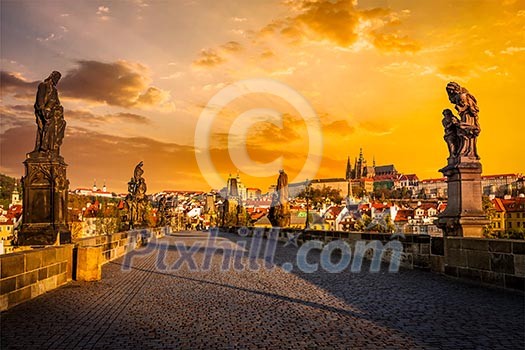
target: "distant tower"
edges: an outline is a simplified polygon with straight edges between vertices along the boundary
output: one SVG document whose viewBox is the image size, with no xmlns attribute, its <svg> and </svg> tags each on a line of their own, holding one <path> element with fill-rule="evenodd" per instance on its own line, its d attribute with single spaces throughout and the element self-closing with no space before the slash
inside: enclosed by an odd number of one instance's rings
<svg viewBox="0 0 525 350">
<path fill-rule="evenodd" d="M 107 192 L 106 181 L 105 179 L 104 182 L 102 191 L 104 192 Z"/>
<path fill-rule="evenodd" d="M 348 155 L 346 169 L 345 179 L 348 180 L 352 178 L 352 171 L 350 162 L 350 158 Z"/>
<path fill-rule="evenodd" d="M 362 178 L 363 174 L 364 159 L 363 156 L 362 148 L 360 148 L 359 158 L 357 162 L 357 167 L 356 170 L 355 168 L 356 174 L 355 178 L 358 179 Z"/>
<path fill-rule="evenodd" d="M 15 180 L 14 188 L 11 197 L 11 205 L 17 205 L 22 204 L 20 197 L 20 195 L 17 188 L 17 183 Z"/>
<path fill-rule="evenodd" d="M 373 157 L 373 167 L 375 168 L 376 167 L 375 154 Z"/>
<path fill-rule="evenodd" d="M 94 182 L 92 190 L 94 192 L 98 191 L 97 190 L 96 179 L 94 179 Z"/>
</svg>

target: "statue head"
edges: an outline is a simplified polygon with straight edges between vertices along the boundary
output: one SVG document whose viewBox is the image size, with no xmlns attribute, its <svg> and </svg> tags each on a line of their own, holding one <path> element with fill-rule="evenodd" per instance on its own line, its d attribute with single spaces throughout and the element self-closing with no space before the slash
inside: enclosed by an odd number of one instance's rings
<svg viewBox="0 0 525 350">
<path fill-rule="evenodd" d="M 449 119 L 453 117 L 454 117 L 453 112 L 449 109 L 444 109 L 442 113 L 444 117 L 444 118 Z"/>
<path fill-rule="evenodd" d="M 460 94 L 461 90 L 461 86 L 455 82 L 449 82 L 446 87 L 446 90 L 449 97 L 449 99 L 451 103 L 455 103 L 455 99 L 458 94 Z"/>
<path fill-rule="evenodd" d="M 57 85 L 57 84 L 61 77 L 61 73 L 57 71 L 53 71 L 46 80 L 51 80 L 53 84 L 53 85 Z"/>
</svg>

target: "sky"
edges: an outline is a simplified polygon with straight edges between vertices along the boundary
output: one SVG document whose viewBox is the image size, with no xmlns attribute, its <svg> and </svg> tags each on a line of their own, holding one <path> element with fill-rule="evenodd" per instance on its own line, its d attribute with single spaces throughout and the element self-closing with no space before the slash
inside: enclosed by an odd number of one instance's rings
<svg viewBox="0 0 525 350">
<path fill-rule="evenodd" d="M 24 174 L 23 159 L 34 148 L 36 129 L 33 107 L 37 85 L 55 69 L 63 74 L 57 87 L 68 126 L 61 151 L 66 162 L 71 189 L 106 184 L 109 191 L 125 192 L 135 165 L 142 159 L 149 193 L 164 190 L 209 190 L 238 172 L 246 186 L 266 189 L 276 181 L 280 167 L 285 169 L 291 182 L 313 178 L 344 177 L 348 156 L 353 162 L 361 147 L 369 165 L 394 164 L 399 172 L 417 174 L 420 179 L 442 177 L 438 170 L 446 165 L 447 151 L 441 124 L 442 109 L 452 108 L 444 88 L 449 81 L 456 81 L 476 97 L 480 109 L 479 120 L 482 131 L 477 143 L 484 174 L 525 173 L 523 103 L 525 96 L 525 1 L 515 0 L 358 0 L 144 1 L 1 1 L 1 78 L 0 172 L 18 178 Z M 264 87 L 254 92 L 253 83 Z"/>
</svg>

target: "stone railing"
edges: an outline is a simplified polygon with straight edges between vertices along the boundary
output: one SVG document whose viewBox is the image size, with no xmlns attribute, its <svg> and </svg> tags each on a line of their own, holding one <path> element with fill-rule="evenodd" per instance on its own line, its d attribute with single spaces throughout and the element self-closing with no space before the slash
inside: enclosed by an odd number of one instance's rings
<svg viewBox="0 0 525 350">
<path fill-rule="evenodd" d="M 411 269 L 438 270 L 442 273 L 444 264 L 443 249 L 443 239 L 439 237 L 432 237 L 428 235 L 414 234 L 395 235 L 394 239 L 402 243 L 403 249 L 400 255 L 400 266 Z M 294 229 L 283 229 L 279 231 L 279 241 L 286 241 L 288 238 L 288 234 L 296 234 L 302 232 L 297 241 L 302 242 L 310 240 L 317 240 L 328 243 L 334 240 L 342 240 L 349 244 L 350 248 L 354 249 L 357 241 L 368 243 L 372 241 L 377 241 L 381 242 L 383 247 L 393 240 L 392 234 L 359 232 L 329 231 L 310 230 L 302 231 Z M 232 233 L 237 233 L 239 229 L 246 230 L 251 234 L 256 230 L 262 230 L 266 234 L 272 229 L 268 228 L 246 228 L 230 227 L 222 230 Z M 388 251 L 382 255 L 382 261 L 386 262 L 390 262 L 390 255 Z M 365 258 L 371 258 L 374 252 L 368 249 L 365 253 Z"/>
<path fill-rule="evenodd" d="M 525 241 L 519 240 L 486 239 L 478 238 L 453 237 L 448 237 L 446 241 L 446 263 L 444 270 L 446 275 L 501 287 L 523 291 L 525 288 Z"/>
<path fill-rule="evenodd" d="M 288 233 L 296 234 L 302 232 L 297 241 L 319 240 L 325 243 L 335 240 L 342 240 L 348 243 L 353 250 L 357 241 L 371 242 L 378 241 L 384 246 L 393 239 L 397 240 L 403 244 L 403 250 L 401 254 L 400 266 L 411 269 L 421 269 L 440 273 L 457 278 L 518 291 L 525 291 L 525 241 L 458 237 L 436 237 L 427 235 L 413 234 L 396 235 L 395 239 L 392 234 L 310 230 L 304 231 L 293 229 L 283 229 L 278 232 L 280 241 L 288 240 Z M 263 230 L 266 235 L 270 228 L 247 228 L 229 227 L 222 230 L 232 233 L 237 233 L 239 229 L 247 230 L 251 235 L 254 230 Z M 371 258 L 374 252 L 370 249 L 365 252 L 364 258 Z M 391 254 L 382 254 L 382 261 L 388 262 Z"/>
<path fill-rule="evenodd" d="M 0 287 L 0 311 L 5 310 L 15 305 L 35 297 L 65 284 L 72 279 L 72 267 L 73 263 L 72 254 L 73 244 L 42 248 L 0 255 L 0 268 L 1 272 Z"/>
<path fill-rule="evenodd" d="M 97 280 L 101 278 L 101 265 L 124 255 L 138 246 L 145 245 L 153 238 L 159 238 L 169 233 L 169 227 L 129 231 L 114 234 L 92 237 L 79 240 L 75 245 L 71 244 L 26 250 L 8 254 L 0 255 L 0 311 L 4 310 L 65 284 L 73 279 L 87 281 Z"/>
<path fill-rule="evenodd" d="M 116 259 L 124 255 L 128 252 L 136 248 L 147 244 L 152 238 L 159 238 L 170 232 L 167 226 L 162 228 L 133 230 L 129 231 L 106 235 L 91 237 L 78 240 L 74 251 L 75 259 L 74 279 L 82 281 L 93 281 L 101 279 L 101 266 L 108 262 Z"/>
</svg>

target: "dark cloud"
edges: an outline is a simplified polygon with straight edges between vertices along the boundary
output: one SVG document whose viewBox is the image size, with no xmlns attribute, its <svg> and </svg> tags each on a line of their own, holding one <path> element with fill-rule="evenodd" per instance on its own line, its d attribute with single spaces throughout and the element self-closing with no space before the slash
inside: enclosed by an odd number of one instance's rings
<svg viewBox="0 0 525 350">
<path fill-rule="evenodd" d="M 57 86 L 61 97 L 92 101 L 128 108 L 133 107 L 157 106 L 170 101 L 169 93 L 158 88 L 149 85 L 150 81 L 149 74 L 146 68 L 141 64 L 122 61 L 107 63 L 90 60 L 78 60 L 77 66 L 68 71 L 62 78 Z M 1 71 L 1 80 L 2 94 L 9 94 L 19 98 L 34 98 L 39 81 L 29 82 L 13 73 Z"/>
<path fill-rule="evenodd" d="M 127 107 L 154 106 L 162 102 L 167 98 L 166 93 L 155 87 L 149 86 L 149 79 L 146 68 L 140 64 L 123 61 L 108 63 L 93 61 L 81 60 L 77 62 L 78 66 L 68 71 L 59 84 L 61 93 L 68 97 L 94 101 L 116 106 Z"/>
<path fill-rule="evenodd" d="M 0 87 L 2 96 L 9 95 L 13 95 L 18 98 L 23 98 L 34 97 L 36 93 L 36 89 L 39 83 L 38 81 L 29 82 L 24 79 L 20 76 L 15 73 L 3 71 L 0 71 Z"/>
<path fill-rule="evenodd" d="M 93 125 L 105 123 L 118 123 L 151 124 L 151 120 L 147 117 L 142 115 L 131 113 L 122 112 L 109 114 L 96 114 L 89 110 L 65 110 L 65 117 L 66 121 L 78 121 L 86 124 Z M 35 119 L 34 114 L 34 107 L 31 105 L 8 105 L 4 106 L 0 106 L 0 115 L 2 118 L 2 130 L 13 125 L 19 125 L 18 121 L 21 120 L 25 121 L 29 120 L 33 121 Z"/>
<path fill-rule="evenodd" d="M 139 137 L 121 137 L 109 135 L 81 128 L 67 126 L 61 153 L 68 164 L 68 177 L 71 182 L 71 188 L 91 186 L 93 179 L 107 179 L 108 188 L 112 191 L 124 192 L 135 165 L 142 159 L 144 163 L 145 176 L 148 186 L 148 192 L 159 191 L 163 189 L 186 188 L 208 188 L 201 176 L 195 160 L 193 147 L 170 143 L 160 142 L 149 138 Z M 30 152 L 34 146 L 36 127 L 32 122 L 26 120 L 0 134 L 0 154 L 2 161 L 0 165 L 0 172 L 13 176 L 20 177 L 23 173 L 23 163 L 26 153 Z"/>
</svg>

